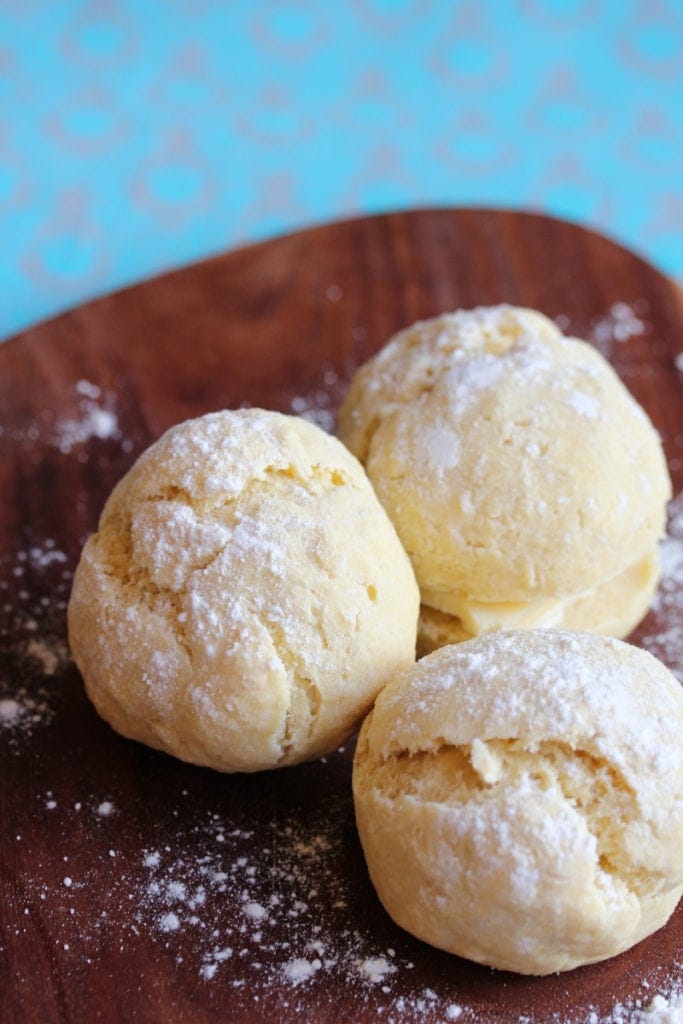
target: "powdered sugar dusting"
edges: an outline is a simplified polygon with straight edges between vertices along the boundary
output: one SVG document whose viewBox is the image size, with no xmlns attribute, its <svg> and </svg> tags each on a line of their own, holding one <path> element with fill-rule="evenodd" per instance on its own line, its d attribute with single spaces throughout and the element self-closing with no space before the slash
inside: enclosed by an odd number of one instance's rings
<svg viewBox="0 0 683 1024">
<path fill-rule="evenodd" d="M 14 552 L 0 552 L 0 732 L 5 734 L 11 746 L 15 748 L 42 726 L 46 726 L 53 720 L 61 697 L 60 680 L 71 661 L 65 637 L 65 615 L 72 574 L 67 555 L 57 544 L 54 538 L 37 538 L 29 532 L 25 546 Z"/>
<path fill-rule="evenodd" d="M 80 415 L 76 417 L 58 419 L 54 429 L 53 442 L 63 454 L 69 454 L 76 447 L 94 438 L 101 440 L 112 439 L 121 439 L 122 435 L 116 414 L 113 409 L 111 396 L 103 396 L 100 387 L 86 380 L 79 380 L 75 386 L 75 391 L 80 397 L 78 404 Z"/>
<path fill-rule="evenodd" d="M 392 1011 L 387 1020 L 421 1021 L 425 1008 L 438 1005 L 438 996 L 428 988 L 413 998 L 401 993 L 402 981 L 415 967 L 406 954 L 375 942 L 370 935 L 349 925 L 357 895 L 352 878 L 342 866 L 346 860 L 344 836 L 353 815 L 349 794 L 322 810 L 304 825 L 297 814 L 272 822 L 273 846 L 255 848 L 253 831 L 233 826 L 214 812 L 188 832 L 181 825 L 174 841 L 160 849 L 145 850 L 140 859 L 141 872 L 134 872 L 123 881 L 130 891 L 136 929 L 149 929 L 183 960 L 194 959 L 198 975 L 205 983 L 227 984 L 246 993 L 278 991 L 288 1008 L 298 1008 L 298 995 L 324 978 L 333 979 L 360 999 L 379 987 Z M 190 855 L 186 852 L 192 846 L 202 853 Z M 302 1021 L 307 1003 L 301 1002 Z"/>
<path fill-rule="evenodd" d="M 94 456 L 102 467 L 109 465 L 110 456 L 103 446 L 115 442 L 120 451 L 131 452 L 134 446 L 133 439 L 122 430 L 117 410 L 117 394 L 113 391 L 104 389 L 84 378 L 75 382 L 70 390 L 65 395 L 62 405 L 65 411 L 61 416 L 49 407 L 36 414 L 33 419 L 14 427 L 5 427 L 0 424 L 0 434 L 31 452 L 34 459 L 38 458 L 39 447 L 43 445 L 56 450 L 62 455 L 73 457 L 79 462 L 85 462 Z"/>
<path fill-rule="evenodd" d="M 335 368 L 330 363 L 322 363 L 319 380 L 306 394 L 297 395 L 291 398 L 288 411 L 313 423 L 329 433 L 334 433 L 336 425 L 336 415 L 335 411 L 348 385 L 348 379 L 341 376 Z"/>
<path fill-rule="evenodd" d="M 428 462 L 429 471 L 441 475 L 446 471 L 455 468 L 459 461 L 459 440 L 455 433 L 444 426 L 440 426 L 428 431 L 422 439 L 424 447 L 424 454 Z"/>
<path fill-rule="evenodd" d="M 13 667 L 4 676 L 0 674 L 0 731 L 10 731 L 11 741 L 14 745 L 22 738 L 29 738 L 36 728 L 49 724 L 54 718 L 59 697 L 58 678 L 70 661 L 67 647 L 61 637 L 47 635 L 29 637 L 10 651 L 8 660 Z M 29 619 L 30 626 L 36 624 Z"/>
<path fill-rule="evenodd" d="M 683 491 L 670 502 L 667 534 L 660 547 L 661 579 L 651 607 L 662 624 L 657 630 L 648 633 L 640 639 L 642 646 L 667 664 L 676 677 L 683 683 Z"/>
<path fill-rule="evenodd" d="M 254 921 L 261 921 L 268 916 L 268 912 L 260 903 L 252 901 L 248 901 L 244 908 L 245 915 L 250 919 Z"/>
<path fill-rule="evenodd" d="M 44 676 L 54 676 L 59 669 L 68 659 L 68 652 L 65 644 L 60 641 L 52 641 L 51 643 L 40 637 L 32 637 L 27 644 L 26 651 L 28 656 L 38 662 Z"/>
<path fill-rule="evenodd" d="M 62 453 L 69 454 L 76 445 L 80 445 L 92 438 L 97 438 L 101 440 L 112 438 L 118 438 L 120 434 L 117 418 L 113 412 L 96 406 L 89 402 L 81 402 L 83 413 L 80 419 L 65 419 L 58 421 L 55 443 Z"/>
<path fill-rule="evenodd" d="M 397 972 L 398 968 L 385 957 L 379 957 L 367 958 L 358 962 L 356 966 L 359 974 L 371 982 L 376 983 L 384 981 L 390 975 Z"/>
<path fill-rule="evenodd" d="M 158 926 L 161 932 L 166 933 L 179 930 L 180 925 L 180 921 L 176 914 L 172 912 L 168 912 L 168 913 L 161 915 L 158 921 Z"/>
<path fill-rule="evenodd" d="M 0 728 L 3 724 L 6 726 L 14 725 L 18 720 L 22 713 L 22 705 L 15 698 L 2 698 L 0 701 Z"/>
<path fill-rule="evenodd" d="M 22 685 L 14 689 L 12 697 L 3 697 L 0 702 L 0 731 L 4 730 L 13 731 L 15 741 L 21 736 L 30 736 L 36 727 L 45 725 L 52 721 L 54 714 L 54 708 L 51 699 L 51 694 L 42 688 L 28 688 Z"/>
<path fill-rule="evenodd" d="M 592 419 L 598 418 L 601 411 L 599 401 L 593 396 L 582 392 L 576 391 L 571 393 L 566 399 L 571 408 L 579 415 Z"/>
<path fill-rule="evenodd" d="M 280 814 L 270 822 L 271 841 L 263 843 L 263 830 L 255 831 L 215 811 L 193 813 L 191 793 L 184 789 L 175 804 L 168 808 L 163 843 L 121 863 L 115 874 L 102 873 L 102 863 L 116 857 L 115 840 L 121 826 L 100 808 L 115 802 L 91 794 L 70 808 L 58 791 L 43 794 L 44 814 L 61 814 L 66 827 L 86 807 L 96 814 L 98 834 L 90 838 L 85 857 L 71 857 L 54 879 L 37 864 L 30 891 L 60 944 L 79 950 L 86 963 L 105 935 L 123 946 L 145 933 L 178 963 L 190 968 L 202 983 L 239 990 L 241 1005 L 256 1004 L 273 993 L 289 1012 L 286 1019 L 310 1020 L 311 993 L 326 990 L 346 993 L 351 1020 L 356 1005 L 378 1006 L 372 999 L 381 997 L 382 1019 L 394 1024 L 423 1024 L 448 1021 L 493 1022 L 491 1015 L 448 987 L 441 994 L 431 987 L 414 983 L 416 950 L 429 962 L 434 953 L 393 930 L 395 945 L 373 936 L 383 930 L 355 926 L 357 901 L 369 899 L 368 884 L 359 868 L 358 851 L 349 851 L 347 837 L 354 818 L 350 792 L 304 815 L 295 810 Z M 681 1003 L 674 964 L 670 980 L 630 1001 L 618 1004 L 606 1015 L 595 1011 L 552 1018 L 554 1024 L 676 1024 Z M 103 912 L 95 921 L 83 915 L 78 893 L 96 883 Z M 134 817 L 123 830 L 140 827 Z M 534 1016 L 524 1016 L 524 1024 L 534 1024 Z M 376 912 L 378 925 L 383 913 L 378 905 Z"/>
<path fill-rule="evenodd" d="M 26 553 L 29 562 L 32 567 L 39 570 L 43 570 L 54 564 L 65 564 L 68 560 L 67 555 L 62 551 L 56 548 L 55 542 L 52 538 L 48 538 L 41 544 L 35 544 L 30 547 Z"/>
<path fill-rule="evenodd" d="M 608 356 L 613 352 L 614 346 L 627 342 L 633 338 L 639 337 L 647 332 L 647 326 L 645 318 L 649 308 L 648 303 L 641 299 L 631 303 L 621 301 L 613 303 L 605 315 L 596 320 L 593 324 L 590 335 L 590 339 L 603 354 Z"/>
<path fill-rule="evenodd" d="M 301 982 L 310 980 L 315 973 L 322 967 L 322 963 L 318 957 L 311 960 L 303 958 L 296 958 L 286 963 L 283 968 L 283 975 L 285 979 L 296 985 Z"/>
<path fill-rule="evenodd" d="M 607 1018 L 600 1018 L 600 1024 L 683 1024 L 683 987 L 679 979 L 667 994 L 661 993 L 657 994 L 649 1001 L 639 1000 L 627 1005 L 617 1004 Z M 683 965 L 677 964 L 676 967 L 680 970 Z"/>
</svg>

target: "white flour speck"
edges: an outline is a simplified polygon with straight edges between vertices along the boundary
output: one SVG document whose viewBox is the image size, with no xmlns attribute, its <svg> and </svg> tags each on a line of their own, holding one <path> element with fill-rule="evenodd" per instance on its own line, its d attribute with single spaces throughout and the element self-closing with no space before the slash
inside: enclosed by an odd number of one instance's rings
<svg viewBox="0 0 683 1024">
<path fill-rule="evenodd" d="M 75 389 L 77 393 L 90 399 L 95 400 L 99 398 L 101 394 L 101 390 L 100 387 L 85 379 L 81 379 L 76 384 Z"/>
<path fill-rule="evenodd" d="M 363 976 L 373 983 L 383 981 L 387 975 L 395 973 L 398 968 L 392 964 L 384 957 L 376 957 L 359 961 L 357 968 L 359 975 Z"/>
<path fill-rule="evenodd" d="M 298 984 L 309 979 L 322 967 L 322 963 L 319 958 L 309 960 L 302 958 L 295 958 L 284 965 L 283 972 L 285 978 L 294 984 Z"/>
<path fill-rule="evenodd" d="M 567 398 L 567 401 L 571 408 L 579 415 L 592 419 L 598 418 L 600 414 L 600 404 L 594 396 L 579 392 L 571 392 Z"/>
<path fill-rule="evenodd" d="M 38 661 L 45 676 L 54 676 L 60 667 L 69 656 L 64 644 L 60 644 L 58 647 L 54 644 L 50 644 L 42 638 L 34 637 L 29 640 L 27 645 L 26 652 L 28 656 Z"/>
<path fill-rule="evenodd" d="M 22 708 L 18 701 L 12 698 L 2 698 L 0 701 L 0 722 L 9 725 L 16 723 L 21 715 Z"/>
<path fill-rule="evenodd" d="M 170 912 L 163 915 L 159 918 L 159 927 L 162 932 L 168 932 L 177 931 L 180 927 L 180 921 L 176 914 L 172 912 Z"/>
<path fill-rule="evenodd" d="M 115 439 L 121 436 L 117 418 L 113 411 L 92 405 L 88 400 L 80 404 L 84 407 L 82 419 L 62 419 L 57 422 L 55 444 L 63 454 L 69 454 L 74 447 L 94 438 L 102 440 L 107 439 Z"/>
<path fill-rule="evenodd" d="M 260 921 L 267 917 L 267 910 L 259 903 L 249 901 L 244 908 L 244 912 L 252 921 Z"/>
<path fill-rule="evenodd" d="M 122 440 L 122 434 L 114 407 L 114 395 L 103 395 L 100 387 L 86 380 L 79 380 L 73 388 L 79 397 L 78 406 L 79 416 L 64 417 L 56 421 L 49 439 L 51 444 L 58 448 L 63 454 L 70 454 L 72 450 L 94 438 L 100 440 Z M 128 447 L 124 439 L 123 446 Z"/>
<path fill-rule="evenodd" d="M 632 338 L 643 335 L 647 329 L 646 324 L 642 316 L 648 307 L 642 300 L 630 305 L 625 302 L 617 302 L 612 305 L 606 315 L 594 322 L 588 341 L 592 340 L 604 355 L 609 356 L 615 345 L 626 342 Z"/>
</svg>

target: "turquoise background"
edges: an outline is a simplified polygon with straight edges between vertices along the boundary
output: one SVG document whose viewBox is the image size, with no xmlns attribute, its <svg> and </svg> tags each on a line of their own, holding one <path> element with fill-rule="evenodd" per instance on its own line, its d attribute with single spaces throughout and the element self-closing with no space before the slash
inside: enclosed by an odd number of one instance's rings
<svg viewBox="0 0 683 1024">
<path fill-rule="evenodd" d="M 491 0 L 479 3 L 418 0 L 251 0 L 53 0 L 0 0 L 0 337 L 92 296 L 235 245 L 322 220 L 414 205 L 495 205 L 541 209 L 595 226 L 636 249 L 672 275 L 683 275 L 683 3 L 659 0 Z"/>
</svg>

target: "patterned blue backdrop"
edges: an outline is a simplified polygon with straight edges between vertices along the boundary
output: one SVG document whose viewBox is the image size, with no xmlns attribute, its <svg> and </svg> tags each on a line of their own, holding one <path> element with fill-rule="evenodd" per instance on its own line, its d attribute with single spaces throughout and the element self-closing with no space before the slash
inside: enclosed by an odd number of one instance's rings
<svg viewBox="0 0 683 1024">
<path fill-rule="evenodd" d="M 675 276 L 683 274 L 683 2 L 674 0 L 190 0 L 0 0 L 0 336 L 101 292 L 238 244 L 314 222 L 361 212 L 428 204 L 477 204 L 540 208 L 596 226 L 638 250 Z"/>
</svg>

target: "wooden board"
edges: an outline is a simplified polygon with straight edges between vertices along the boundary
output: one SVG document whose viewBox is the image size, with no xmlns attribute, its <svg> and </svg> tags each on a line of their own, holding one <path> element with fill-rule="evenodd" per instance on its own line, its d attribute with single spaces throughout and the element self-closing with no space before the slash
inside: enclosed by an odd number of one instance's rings
<svg viewBox="0 0 683 1024">
<path fill-rule="evenodd" d="M 683 349 L 683 301 L 672 284 L 637 256 L 586 230 L 541 216 L 497 211 L 437 210 L 384 215 L 320 227 L 237 251 L 88 304 L 0 345 L 0 823 L 0 1019 L 9 1022 L 240 1022 L 491 1021 L 582 1021 L 611 1013 L 616 1003 L 645 999 L 670 984 L 682 955 L 683 910 L 662 931 L 615 960 L 542 980 L 500 974 L 433 950 L 402 933 L 387 919 L 369 883 L 354 828 L 349 779 L 351 747 L 316 764 L 261 775 L 227 777 L 189 766 L 119 738 L 93 713 L 66 649 L 65 606 L 79 550 L 111 488 L 141 450 L 171 424 L 209 410 L 245 403 L 311 415 L 328 427 L 352 371 L 402 325 L 446 310 L 505 301 L 538 308 L 601 346 L 663 435 L 677 495 L 683 485 L 683 379 L 674 359 Z M 681 670 L 683 662 L 679 599 L 674 578 L 658 609 L 634 634 Z"/>
</svg>

